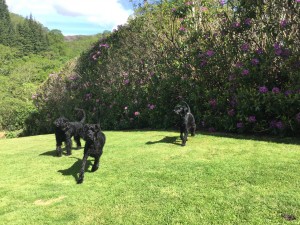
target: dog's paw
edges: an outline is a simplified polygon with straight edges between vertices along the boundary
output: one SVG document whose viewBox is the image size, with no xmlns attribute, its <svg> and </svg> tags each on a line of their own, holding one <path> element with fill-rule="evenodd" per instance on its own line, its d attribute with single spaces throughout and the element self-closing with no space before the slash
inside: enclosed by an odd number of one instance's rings
<svg viewBox="0 0 300 225">
<path fill-rule="evenodd" d="M 98 170 L 98 167 L 92 167 L 91 172 L 94 172 Z"/>
<path fill-rule="evenodd" d="M 83 183 L 83 178 L 77 180 L 77 184 L 79 184 Z"/>
</svg>

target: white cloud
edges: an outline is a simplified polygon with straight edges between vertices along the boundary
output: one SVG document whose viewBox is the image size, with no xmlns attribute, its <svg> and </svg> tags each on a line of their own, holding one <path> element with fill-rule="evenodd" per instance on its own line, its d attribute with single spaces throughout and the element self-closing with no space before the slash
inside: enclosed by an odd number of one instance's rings
<svg viewBox="0 0 300 225">
<path fill-rule="evenodd" d="M 118 0 L 84 0 L 86 1 L 78 0 L 5 0 L 8 6 L 10 11 L 19 14 L 23 16 L 27 16 L 32 14 L 34 18 L 42 23 L 46 26 L 50 24 L 51 26 L 51 21 L 55 20 L 60 19 L 62 24 L 64 23 L 63 18 L 67 18 L 69 24 L 71 19 L 75 24 L 79 17 L 81 21 L 85 21 L 94 25 L 98 25 L 102 27 L 109 27 L 112 29 L 116 28 L 117 25 L 126 23 L 127 20 L 130 14 L 132 14 L 132 10 L 126 10 Z"/>
</svg>

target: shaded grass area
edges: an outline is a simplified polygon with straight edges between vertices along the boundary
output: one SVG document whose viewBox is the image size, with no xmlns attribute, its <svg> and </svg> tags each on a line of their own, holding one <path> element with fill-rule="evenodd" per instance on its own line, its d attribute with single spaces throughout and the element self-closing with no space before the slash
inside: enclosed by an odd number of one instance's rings
<svg viewBox="0 0 300 225">
<path fill-rule="evenodd" d="M 101 161 L 100 169 L 94 173 L 90 172 L 93 159 L 89 159 L 84 184 L 76 185 L 77 173 L 80 167 L 83 150 L 73 150 L 73 156 L 56 157 L 54 135 L 48 135 L 0 140 L 0 169 L 1 173 L 0 192 L 0 221 L 4 224 L 195 224 L 300 224 L 300 147 L 296 139 L 287 139 L 278 143 L 264 139 L 260 140 L 244 139 L 240 136 L 214 136 L 207 134 L 199 134 L 195 137 L 190 137 L 185 147 L 181 147 L 178 132 L 166 131 L 145 131 L 113 132 L 105 132 L 107 141 Z"/>
</svg>

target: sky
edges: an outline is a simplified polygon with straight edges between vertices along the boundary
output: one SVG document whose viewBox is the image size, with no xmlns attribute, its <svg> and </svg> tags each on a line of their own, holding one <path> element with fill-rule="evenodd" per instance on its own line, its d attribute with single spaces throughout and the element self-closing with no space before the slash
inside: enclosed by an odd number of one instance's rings
<svg viewBox="0 0 300 225">
<path fill-rule="evenodd" d="M 5 0 L 10 12 L 21 15 L 21 16 L 25 17 L 31 14 L 35 20 L 41 23 L 50 30 L 57 29 L 61 31 L 65 35 L 90 35 L 100 33 L 106 30 L 112 31 L 114 29 L 119 25 L 126 23 L 128 18 L 133 12 L 132 3 L 127 0 Z"/>
</svg>

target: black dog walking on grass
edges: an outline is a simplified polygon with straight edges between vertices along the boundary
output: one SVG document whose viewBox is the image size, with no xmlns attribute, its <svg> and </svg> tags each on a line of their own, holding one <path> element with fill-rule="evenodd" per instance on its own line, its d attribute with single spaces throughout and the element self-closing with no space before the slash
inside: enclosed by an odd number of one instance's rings
<svg viewBox="0 0 300 225">
<path fill-rule="evenodd" d="M 85 111 L 82 109 L 75 108 L 75 110 L 82 113 L 82 117 L 81 121 L 77 122 L 70 122 L 67 118 L 63 117 L 60 117 L 54 121 L 55 128 L 56 148 L 57 156 L 62 156 L 62 150 L 61 146 L 64 141 L 66 146 L 67 155 L 71 155 L 72 141 L 71 139 L 74 135 L 74 139 L 77 145 L 77 148 L 80 148 L 81 146 L 80 138 L 82 137 L 83 129 L 83 127 L 86 117 Z"/>
<path fill-rule="evenodd" d="M 191 112 L 189 105 L 185 102 L 183 100 L 184 106 L 183 104 L 179 104 L 175 107 L 174 112 L 180 116 L 180 137 L 182 141 L 182 146 L 185 146 L 187 140 L 188 134 L 189 129 L 191 133 L 191 136 L 195 136 L 196 125 L 194 117 L 192 113 Z"/>
<path fill-rule="evenodd" d="M 86 142 L 84 148 L 84 155 L 82 161 L 82 165 L 79 173 L 79 177 L 77 183 L 79 184 L 83 182 L 86 163 L 89 156 L 94 157 L 95 160 L 93 165 L 92 168 L 91 172 L 98 170 L 100 162 L 100 158 L 103 152 L 103 148 L 105 144 L 106 138 L 103 132 L 102 132 L 99 124 L 87 124 L 85 125 L 84 126 L 83 133 L 84 139 Z"/>
</svg>

